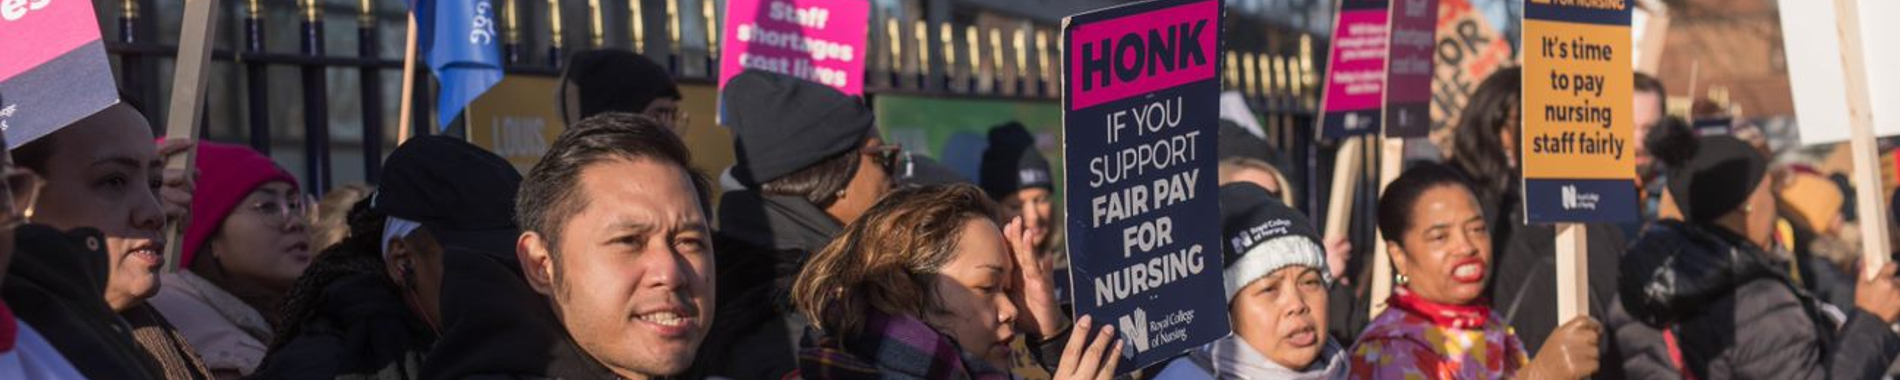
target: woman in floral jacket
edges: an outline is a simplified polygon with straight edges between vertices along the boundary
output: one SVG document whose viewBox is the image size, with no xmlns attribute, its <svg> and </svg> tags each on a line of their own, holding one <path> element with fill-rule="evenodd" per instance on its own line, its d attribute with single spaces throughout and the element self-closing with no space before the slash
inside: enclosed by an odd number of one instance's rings
<svg viewBox="0 0 1900 380">
<path fill-rule="evenodd" d="M 1449 167 L 1427 163 L 1408 170 L 1390 185 L 1380 199 L 1378 225 L 1388 243 L 1387 253 L 1397 274 L 1395 295 L 1387 301 L 1389 308 L 1374 320 L 1348 351 L 1348 367 L 1341 379 L 1580 379 L 1596 372 L 1600 324 L 1587 317 L 1578 317 L 1555 330 L 1536 360 L 1528 360 L 1523 344 L 1481 297 L 1489 273 L 1492 248 L 1483 211 L 1465 180 Z"/>
</svg>

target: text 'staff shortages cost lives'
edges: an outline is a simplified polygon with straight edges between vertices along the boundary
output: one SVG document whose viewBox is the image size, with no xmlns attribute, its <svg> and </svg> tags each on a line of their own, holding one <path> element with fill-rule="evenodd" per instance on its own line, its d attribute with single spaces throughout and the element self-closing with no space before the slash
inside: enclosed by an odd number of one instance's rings
<svg viewBox="0 0 1900 380">
<path fill-rule="evenodd" d="M 729 0 L 727 4 L 726 22 L 723 30 L 719 85 L 723 87 L 731 78 L 748 69 L 769 71 L 788 75 L 833 87 L 848 95 L 859 95 L 863 93 L 864 60 L 869 18 L 869 2 L 862 0 Z"/>
<path fill-rule="evenodd" d="M 9 148 L 17 147 L 50 133 L 118 102 L 117 92 L 91 0 L 0 0 L 0 130 L 4 131 Z"/>
<path fill-rule="evenodd" d="M 1633 75 L 1630 59 L 1633 52 L 1629 27 L 1632 5 L 1626 0 L 1528 0 L 1525 5 L 1523 43 L 1522 169 L 1526 220 L 1531 223 L 1588 222 L 1625 222 L 1637 220 L 1634 178 L 1635 146 L 1631 116 Z"/>
<path fill-rule="evenodd" d="M 1114 326 L 1124 340 L 1121 372 L 1147 367 L 1227 335 L 1230 329 L 1223 292 L 1216 162 L 1219 84 L 1221 2 L 1217 0 L 1158 0 L 1119 6 L 1073 16 L 1064 21 L 1064 148 L 1068 246 L 1076 313 Z"/>
</svg>

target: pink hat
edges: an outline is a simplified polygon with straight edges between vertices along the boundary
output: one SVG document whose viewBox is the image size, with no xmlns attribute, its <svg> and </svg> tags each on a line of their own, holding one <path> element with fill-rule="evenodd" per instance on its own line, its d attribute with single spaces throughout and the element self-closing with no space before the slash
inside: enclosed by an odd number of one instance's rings
<svg viewBox="0 0 1900 380">
<path fill-rule="evenodd" d="M 198 142 L 196 166 L 199 172 L 193 197 L 189 224 L 185 230 L 180 263 L 188 267 L 207 239 L 222 225 L 224 220 L 251 191 L 266 183 L 280 181 L 288 183 L 295 188 L 299 186 L 295 177 L 277 165 L 269 158 L 245 146 L 208 142 Z"/>
</svg>

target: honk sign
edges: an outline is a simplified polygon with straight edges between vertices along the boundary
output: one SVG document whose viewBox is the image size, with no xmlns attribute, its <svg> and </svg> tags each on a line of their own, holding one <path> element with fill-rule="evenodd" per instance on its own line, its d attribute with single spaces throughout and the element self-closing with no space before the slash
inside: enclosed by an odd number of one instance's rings
<svg viewBox="0 0 1900 380">
<path fill-rule="evenodd" d="M 1066 236 L 1075 313 L 1118 324 L 1124 343 L 1119 371 L 1125 373 L 1165 361 L 1230 333 L 1225 299 L 1209 294 L 1222 294 L 1222 248 L 1218 216 L 1217 145 L 1219 114 L 1220 0 L 1157 0 L 1128 4 L 1073 16 L 1065 20 L 1063 159 L 1068 171 L 1065 176 Z"/>
<path fill-rule="evenodd" d="M 1078 74 L 1068 83 L 1073 95 L 1069 109 L 1079 109 L 1212 77 L 1216 74 L 1219 6 L 1217 1 L 1202 1 L 1160 9 L 1153 12 L 1095 23 L 1071 25 L 1067 65 L 1070 72 Z"/>
</svg>

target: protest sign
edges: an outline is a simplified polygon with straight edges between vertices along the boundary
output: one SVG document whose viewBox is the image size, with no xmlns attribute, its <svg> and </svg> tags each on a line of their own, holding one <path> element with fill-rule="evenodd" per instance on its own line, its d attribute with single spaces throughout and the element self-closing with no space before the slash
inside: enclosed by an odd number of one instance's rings
<svg viewBox="0 0 1900 380">
<path fill-rule="evenodd" d="M 465 118 L 467 122 L 466 139 L 471 143 L 501 156 L 521 173 L 526 173 L 543 157 L 551 144 L 565 128 L 555 104 L 547 99 L 548 94 L 557 93 L 559 79 L 545 76 L 521 75 L 509 75 L 468 105 Z"/>
<path fill-rule="evenodd" d="M 1900 130 L 1900 120 L 1890 113 L 1900 101 L 1900 92 L 1893 89 L 1900 81 L 1900 74 L 1888 69 L 1900 61 L 1900 50 L 1887 43 L 1874 42 L 1875 38 L 1894 35 L 1900 28 L 1882 17 L 1900 10 L 1900 4 L 1890 1 L 1835 0 L 1815 2 L 1780 1 L 1786 54 L 1802 144 L 1813 144 L 1848 140 L 1854 168 L 1851 173 L 1853 182 L 1861 184 L 1877 183 L 1880 179 L 1874 163 L 1879 157 L 1876 136 L 1889 136 Z M 1861 239 L 1862 265 L 1869 280 L 1890 260 L 1891 247 L 1887 239 Z M 1887 216 L 1887 205 L 1881 195 L 1870 190 L 1855 193 L 1857 211 L 1860 215 Z M 1865 236 L 1878 236 L 1888 232 L 1886 217 L 1862 217 L 1860 225 Z"/>
<path fill-rule="evenodd" d="M 862 0 L 728 0 L 722 37 L 719 87 L 747 68 L 785 74 L 833 87 L 849 95 L 862 95 L 865 48 L 869 24 L 869 2 Z"/>
<path fill-rule="evenodd" d="M 0 86 L 0 130 L 4 130 L 9 149 L 20 146 L 99 111 L 118 102 L 117 90 L 91 1 L 69 0 L 0 0 L 0 51 Z"/>
<path fill-rule="evenodd" d="M 1384 103 L 1384 133 L 1386 138 L 1406 138 L 1427 137 L 1431 127 L 1431 107 L 1437 40 L 1438 0 L 1394 0 L 1390 15 L 1390 41 Z"/>
<path fill-rule="evenodd" d="M 1632 45 L 1629 27 L 1631 6 L 1624 0 L 1531 0 L 1525 4 L 1522 127 L 1521 144 L 1525 215 L 1528 223 L 1587 222 L 1624 222 L 1636 219 L 1633 125 L 1631 121 L 1633 74 L 1628 58 Z"/>
<path fill-rule="evenodd" d="M 1388 42 L 1387 23 L 1389 3 L 1385 0 L 1341 0 L 1335 20 L 1326 77 L 1322 92 L 1321 133 L 1330 139 L 1380 132 L 1381 104 L 1386 78 L 1385 68 Z"/>
<path fill-rule="evenodd" d="M 1838 16 L 1835 1 L 1781 1 L 1779 8 L 1789 85 L 1791 89 L 1800 142 L 1804 145 L 1830 144 L 1849 140 L 1851 119 L 1848 83 L 1842 60 L 1847 48 L 1839 30 L 1845 21 Z M 1865 58 L 1865 67 L 1881 69 L 1866 70 L 1865 80 L 1875 136 L 1889 136 L 1900 134 L 1900 72 L 1890 68 L 1900 67 L 1900 48 L 1894 48 L 1892 43 L 1863 38 L 1862 43 L 1855 47 Z M 1860 36 L 1900 36 L 1900 24 L 1885 19 L 1900 11 L 1900 2 L 1856 0 L 1858 19 L 1854 21 Z"/>
<path fill-rule="evenodd" d="M 1527 223 L 1559 223 L 1556 247 L 1559 321 L 1588 314 L 1588 246 L 1584 222 L 1627 222 L 1637 220 L 1637 210 L 1631 113 L 1634 75 L 1629 55 L 1632 51 L 1630 0 L 1529 0 L 1525 5 L 1523 24 L 1524 68 L 1522 72 L 1522 96 L 1520 148 L 1524 215 Z"/>
<path fill-rule="evenodd" d="M 1063 120 L 1065 179 L 1066 232 L 1076 314 L 1115 325 L 1124 343 L 1119 371 L 1124 373 L 1164 361 L 1230 333 L 1222 276 L 1222 251 L 1218 213 L 1216 136 L 1219 117 L 1221 0 L 1156 0 L 1119 6 L 1071 16 L 1064 21 Z"/>
<path fill-rule="evenodd" d="M 1434 71 L 1431 117 L 1431 140 L 1450 157 L 1451 138 L 1461 113 L 1477 85 L 1497 69 L 1513 61 L 1513 50 L 1507 39 L 1498 32 L 1468 0 L 1439 0 L 1436 45 L 1437 56 Z"/>
</svg>

